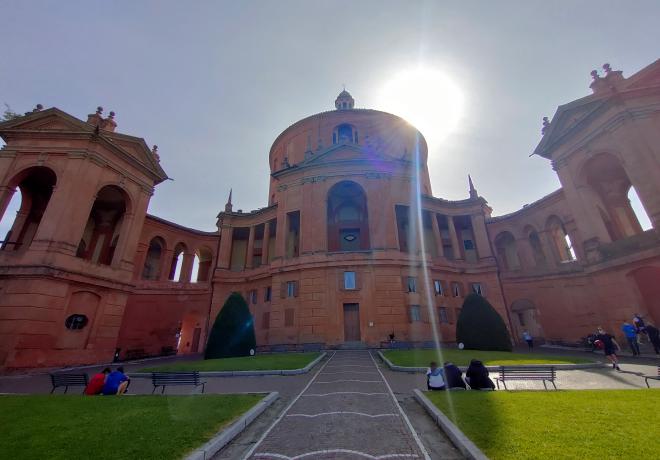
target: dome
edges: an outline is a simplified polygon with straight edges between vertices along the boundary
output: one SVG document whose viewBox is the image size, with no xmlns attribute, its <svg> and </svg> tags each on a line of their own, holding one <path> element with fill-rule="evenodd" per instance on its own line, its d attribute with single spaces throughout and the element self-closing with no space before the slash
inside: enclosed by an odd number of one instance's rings
<svg viewBox="0 0 660 460">
<path fill-rule="evenodd" d="M 349 110 L 354 108 L 354 100 L 350 93 L 344 89 L 338 96 L 335 101 L 335 108 L 338 110 Z"/>
</svg>

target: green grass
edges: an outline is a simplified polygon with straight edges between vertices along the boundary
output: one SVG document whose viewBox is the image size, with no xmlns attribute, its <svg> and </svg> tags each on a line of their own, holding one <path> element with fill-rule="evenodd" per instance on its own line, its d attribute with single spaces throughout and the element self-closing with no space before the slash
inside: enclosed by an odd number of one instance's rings
<svg viewBox="0 0 660 460">
<path fill-rule="evenodd" d="M 425 394 L 491 459 L 631 459 L 658 458 L 658 442 L 660 435 L 660 389 L 643 390 L 587 390 L 565 391 L 469 392 L 429 393 Z"/>
<path fill-rule="evenodd" d="M 165 372 L 184 371 L 237 371 L 260 370 L 289 370 L 302 368 L 318 357 L 320 353 L 312 352 L 308 353 L 285 353 L 263 354 L 250 357 L 244 357 L 190 361 L 185 361 L 159 366 L 147 368 L 140 370 L 144 372 L 161 371 Z"/>
<path fill-rule="evenodd" d="M 0 457 L 14 460 L 43 458 L 54 459 L 92 459 L 96 460 L 115 459 L 177 459 L 206 442 L 221 429 L 256 404 L 263 397 L 258 395 L 135 396 L 108 397 L 62 396 L 35 395 L 31 396 L 0 396 Z"/>
<path fill-rule="evenodd" d="M 439 358 L 437 350 L 431 349 L 397 350 L 391 350 L 382 352 L 394 365 L 410 367 L 427 367 L 431 361 L 450 361 L 459 366 L 467 366 L 472 358 L 480 360 L 486 365 L 517 365 L 540 364 L 569 364 L 594 362 L 587 359 L 568 356 L 557 356 L 533 353 L 520 353 L 496 351 L 460 350 L 451 348 L 442 350 L 442 358 Z"/>
</svg>

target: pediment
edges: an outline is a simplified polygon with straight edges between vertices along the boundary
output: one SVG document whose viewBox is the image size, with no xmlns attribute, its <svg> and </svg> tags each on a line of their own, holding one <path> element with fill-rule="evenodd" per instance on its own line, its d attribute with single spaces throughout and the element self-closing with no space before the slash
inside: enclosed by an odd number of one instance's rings
<svg viewBox="0 0 660 460">
<path fill-rule="evenodd" d="M 0 129 L 23 130 L 58 131 L 72 131 L 89 132 L 94 129 L 87 124 L 63 112 L 56 108 L 51 108 L 43 111 L 35 112 L 1 123 L 0 124 Z"/>
</svg>

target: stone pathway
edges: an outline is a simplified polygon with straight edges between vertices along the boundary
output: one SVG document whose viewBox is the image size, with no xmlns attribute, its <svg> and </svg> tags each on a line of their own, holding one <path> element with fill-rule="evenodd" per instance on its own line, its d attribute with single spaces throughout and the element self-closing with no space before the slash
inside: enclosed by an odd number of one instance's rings
<svg viewBox="0 0 660 460">
<path fill-rule="evenodd" d="M 247 454 L 246 458 L 261 460 L 336 459 L 397 459 L 430 458 L 402 409 L 399 405 L 370 352 L 366 351 L 335 352 L 317 372 L 302 391 L 276 420 Z"/>
</svg>

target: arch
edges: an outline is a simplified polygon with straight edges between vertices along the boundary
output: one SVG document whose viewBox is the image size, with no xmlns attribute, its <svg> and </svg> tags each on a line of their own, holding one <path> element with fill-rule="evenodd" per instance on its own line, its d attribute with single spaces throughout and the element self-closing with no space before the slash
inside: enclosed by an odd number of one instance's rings
<svg viewBox="0 0 660 460">
<path fill-rule="evenodd" d="M 196 267 L 197 269 L 195 273 L 195 268 L 193 268 L 193 275 L 192 279 L 196 282 L 208 282 L 212 271 L 212 265 L 213 253 L 211 249 L 205 246 L 198 248 L 195 252 L 195 259 L 197 262 Z"/>
<path fill-rule="evenodd" d="M 611 153 L 605 152 L 593 156 L 586 161 L 580 170 L 580 181 L 592 191 L 600 215 L 612 241 L 629 237 L 643 232 L 638 213 L 637 214 L 631 204 L 631 191 L 636 201 L 640 203 L 632 183 L 619 157 Z"/>
<path fill-rule="evenodd" d="M 539 313 L 535 303 L 531 300 L 523 298 L 515 300 L 510 306 L 510 310 L 512 314 L 512 321 L 518 342 L 521 338 L 523 331 L 527 330 L 535 339 L 544 336 L 542 327 L 538 319 Z"/>
<path fill-rule="evenodd" d="M 554 255 L 559 263 L 564 263 L 574 261 L 576 258 L 573 244 L 569 236 L 561 219 L 555 215 L 551 215 L 546 222 L 546 230 L 548 231 L 550 238 Z"/>
<path fill-rule="evenodd" d="M 497 257 L 501 264 L 504 270 L 516 270 L 520 268 L 520 263 L 515 238 L 511 232 L 507 231 L 501 231 L 494 240 Z"/>
<path fill-rule="evenodd" d="M 343 251 L 366 250 L 370 248 L 367 200 L 365 192 L 360 185 L 352 181 L 341 181 L 336 184 L 328 191 L 327 206 L 327 221 L 328 251 Z"/>
<path fill-rule="evenodd" d="M 185 281 L 181 279 L 182 275 L 182 268 L 184 259 L 184 255 L 187 251 L 187 247 L 184 243 L 180 242 L 174 246 L 174 248 L 170 265 L 170 270 L 169 274 L 168 279 L 172 281 Z"/>
<path fill-rule="evenodd" d="M 353 143 L 357 144 L 359 141 L 358 132 L 355 126 L 347 123 L 343 123 L 335 127 L 333 131 L 333 144 L 337 144 L 346 142 Z"/>
<path fill-rule="evenodd" d="M 538 267 L 543 267 L 547 265 L 547 260 L 539 234 L 533 226 L 527 225 L 525 228 L 524 232 L 530 245 L 535 265 Z"/>
<path fill-rule="evenodd" d="M 105 185 L 98 192 L 92 206 L 86 226 L 77 251 L 77 257 L 102 265 L 112 265 L 118 240 L 123 226 L 124 218 L 130 205 L 130 200 L 125 190 L 115 185 Z"/>
<path fill-rule="evenodd" d="M 15 175 L 9 183 L 9 188 L 18 188 L 21 196 L 11 196 L 17 193 L 8 194 L 4 203 L 0 203 L 0 209 L 4 209 L 3 217 L 8 207 L 16 209 L 16 214 L 11 225 L 4 218 L 3 227 L 9 229 L 3 239 L 1 249 L 6 250 L 20 250 L 28 248 L 33 240 L 49 202 L 54 188 L 57 182 L 57 176 L 52 169 L 40 166 L 26 168 Z"/>
<path fill-rule="evenodd" d="M 151 238 L 148 248 L 142 274 L 142 279 L 149 280 L 156 280 L 160 279 L 163 254 L 166 249 L 166 244 L 164 239 L 159 236 Z"/>
</svg>

